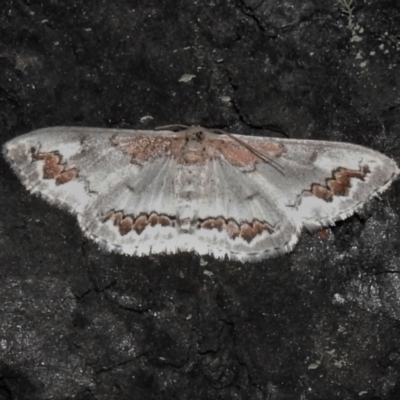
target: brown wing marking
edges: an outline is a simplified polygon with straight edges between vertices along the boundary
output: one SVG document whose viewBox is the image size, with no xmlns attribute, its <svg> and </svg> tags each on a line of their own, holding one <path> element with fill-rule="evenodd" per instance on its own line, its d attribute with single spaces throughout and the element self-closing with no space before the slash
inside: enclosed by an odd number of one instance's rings
<svg viewBox="0 0 400 400">
<path fill-rule="evenodd" d="M 121 151 L 131 156 L 131 162 L 138 165 L 142 166 L 154 159 L 165 156 L 174 158 L 178 164 L 191 165 L 203 165 L 216 157 L 225 159 L 231 165 L 253 171 L 255 164 L 262 162 L 266 162 L 257 154 L 263 154 L 273 159 L 280 157 L 286 152 L 286 148 L 282 145 L 272 141 L 268 141 L 259 143 L 253 143 L 249 137 L 248 148 L 234 140 L 230 138 L 220 138 L 199 128 L 199 132 L 193 132 L 189 134 L 171 137 L 165 136 L 147 136 L 143 135 L 137 136 L 113 136 L 110 140 L 112 145 Z"/>
<path fill-rule="evenodd" d="M 136 136 L 126 137 L 117 135 L 112 137 L 110 141 L 113 146 L 121 150 L 122 152 L 131 156 L 131 162 L 142 166 L 153 159 L 163 156 L 172 156 L 179 154 L 185 143 L 185 137 L 175 137 L 171 138 L 159 136 Z"/>
<path fill-rule="evenodd" d="M 239 143 L 233 140 L 225 141 L 227 140 L 220 140 L 216 147 L 218 152 L 233 166 L 244 168 L 247 170 L 254 170 L 255 164 L 266 162 L 255 153 L 257 153 L 272 158 L 272 159 L 280 157 L 286 152 L 286 148 L 281 144 L 272 141 L 268 141 L 259 143 L 251 143 L 251 139 L 247 144 L 255 151 L 253 152 Z"/>
<path fill-rule="evenodd" d="M 147 226 L 152 226 L 161 225 L 162 227 L 173 226 L 174 222 L 173 218 L 166 215 L 161 215 L 154 212 L 150 214 L 143 213 L 136 217 L 136 218 L 130 215 L 126 215 L 121 211 L 110 211 L 103 220 L 103 222 L 111 221 L 118 229 L 122 237 L 132 231 L 134 231 L 139 235 L 145 230 Z"/>
<path fill-rule="evenodd" d="M 218 217 L 216 218 L 208 218 L 204 220 L 199 221 L 198 226 L 199 228 L 211 230 L 216 229 L 219 231 L 226 231 L 230 238 L 235 239 L 236 237 L 240 237 L 244 240 L 249 243 L 256 237 L 264 232 L 273 233 L 274 229 L 271 225 L 266 222 L 262 222 L 257 220 L 253 220 L 252 222 L 244 222 L 240 224 L 232 219 L 226 219 L 222 217 Z"/>
<path fill-rule="evenodd" d="M 43 152 L 38 152 L 33 148 L 31 151 L 33 161 L 44 161 L 43 170 L 43 179 L 54 179 L 57 185 L 65 184 L 76 178 L 78 174 L 78 168 L 71 168 L 67 169 L 65 165 L 66 164 L 62 164 L 62 155 L 57 151 L 42 153 Z"/>
<path fill-rule="evenodd" d="M 350 188 L 351 188 L 351 179 L 354 178 L 361 180 L 365 179 L 366 175 L 370 173 L 370 170 L 368 166 L 363 166 L 358 170 L 360 171 L 343 168 L 339 168 L 332 172 L 332 177 L 327 179 L 325 185 L 316 184 L 312 184 L 309 192 L 315 196 L 327 202 L 331 202 L 334 196 L 347 196 Z"/>
</svg>

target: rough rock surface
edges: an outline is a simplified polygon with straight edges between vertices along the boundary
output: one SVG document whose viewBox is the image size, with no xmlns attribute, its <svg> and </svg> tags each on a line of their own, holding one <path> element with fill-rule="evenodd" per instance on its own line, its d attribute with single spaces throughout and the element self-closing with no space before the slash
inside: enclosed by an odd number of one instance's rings
<svg viewBox="0 0 400 400">
<path fill-rule="evenodd" d="M 374 201 L 360 214 L 321 234 L 305 234 L 292 254 L 252 265 L 203 259 L 191 254 L 145 258 L 131 258 L 103 252 L 82 236 L 74 217 L 27 193 L 2 158 L 0 167 L 0 400 L 216 399 L 286 399 L 400 399 L 400 184 L 396 182 L 380 201 Z M 203 1 L 117 0 L 3 0 L 0 17 L 0 142 L 40 127 L 60 125 L 147 128 L 172 123 L 199 124 L 245 134 L 284 134 L 290 137 L 348 141 L 372 147 L 400 161 L 400 41 L 400 5 L 398 1 L 354 0 L 351 7 L 347 0 L 227 0 Z"/>
</svg>

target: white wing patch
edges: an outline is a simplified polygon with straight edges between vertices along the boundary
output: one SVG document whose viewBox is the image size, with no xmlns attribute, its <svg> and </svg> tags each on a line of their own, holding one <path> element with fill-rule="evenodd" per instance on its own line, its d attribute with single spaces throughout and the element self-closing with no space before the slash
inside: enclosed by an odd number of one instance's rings
<svg viewBox="0 0 400 400">
<path fill-rule="evenodd" d="M 37 130 L 7 142 L 3 149 L 5 157 L 28 190 L 40 194 L 51 203 L 65 207 L 76 216 L 84 233 L 108 250 L 139 256 L 161 253 L 176 253 L 180 251 L 191 251 L 220 258 L 226 257 L 243 261 L 255 261 L 292 250 L 303 228 L 318 228 L 332 224 L 351 215 L 373 196 L 386 190 L 400 172 L 395 162 L 381 153 L 359 146 L 346 143 L 268 138 L 221 134 L 199 127 L 191 127 L 177 132 L 57 127 Z"/>
</svg>

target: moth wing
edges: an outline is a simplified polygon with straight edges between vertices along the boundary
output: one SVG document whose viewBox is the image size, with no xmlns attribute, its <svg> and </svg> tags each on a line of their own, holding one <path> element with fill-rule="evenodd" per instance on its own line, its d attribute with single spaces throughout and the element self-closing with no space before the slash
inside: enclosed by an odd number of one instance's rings
<svg viewBox="0 0 400 400">
<path fill-rule="evenodd" d="M 118 250 L 136 255 L 138 246 L 153 234 L 155 239 L 160 239 L 164 236 L 172 240 L 176 235 L 176 230 L 163 215 L 176 215 L 176 209 L 173 182 L 175 163 L 169 158 L 161 156 L 150 162 L 135 163 L 131 149 L 124 146 L 142 137 L 164 138 L 180 138 L 179 134 L 167 131 L 150 131 L 65 127 L 56 127 L 37 130 L 11 140 L 4 145 L 3 152 L 5 157 L 28 190 L 39 194 L 51 203 L 66 208 L 77 216 L 80 225 L 87 235 L 109 249 Z M 152 211 L 162 209 L 163 213 L 153 216 L 151 223 L 159 229 L 152 229 L 145 235 L 118 235 L 120 224 L 126 228 L 130 215 L 137 215 L 138 209 L 149 216 Z M 143 217 L 138 223 L 137 230 L 142 229 Z M 111 143 L 118 137 L 118 146 Z M 118 211 L 123 211 L 122 220 L 115 220 L 121 217 Z M 146 255 L 146 249 L 142 248 L 141 252 Z"/>
<path fill-rule="evenodd" d="M 161 253 L 174 253 L 179 249 L 178 244 L 179 229 L 176 219 L 178 204 L 175 194 L 175 179 L 177 172 L 177 164 L 173 159 L 166 157 L 160 157 L 141 167 L 134 174 L 132 167 L 125 173 L 121 171 L 120 175 L 111 187 L 87 206 L 84 212 L 78 219 L 81 227 L 88 236 L 109 250 L 113 250 L 130 255 L 145 255 Z"/>
<path fill-rule="evenodd" d="M 205 195 L 198 203 L 198 222 L 193 234 L 197 248 L 191 248 L 202 254 L 211 254 L 219 258 L 227 257 L 244 261 L 257 261 L 281 253 L 290 251 L 297 242 L 300 231 L 292 215 L 292 210 L 287 210 L 278 197 L 270 189 L 270 185 L 261 185 L 256 173 L 242 170 L 221 159 L 216 158 L 213 162 L 208 165 L 204 181 Z M 186 249 L 191 250 L 188 244 Z"/>
<path fill-rule="evenodd" d="M 50 202 L 66 207 L 77 216 L 80 225 L 87 235 L 109 249 L 137 255 L 185 250 L 222 257 L 226 256 L 244 261 L 252 261 L 290 250 L 296 242 L 302 226 L 310 228 L 327 225 L 350 215 L 368 199 L 387 188 L 400 172 L 392 160 L 382 154 L 360 146 L 344 143 L 236 136 L 264 157 L 256 157 L 239 146 L 239 153 L 232 152 L 231 137 L 221 140 L 223 157 L 215 157 L 203 165 L 186 166 L 168 155 L 168 149 L 179 155 L 184 141 L 184 134 L 165 131 L 138 131 L 86 128 L 66 128 L 62 127 L 38 130 L 9 141 L 4 147 L 4 155 L 27 188 L 32 192 L 38 192 Z M 189 214 L 187 227 L 184 216 L 187 210 Z"/>
<path fill-rule="evenodd" d="M 61 127 L 56 127 L 36 130 L 8 141 L 3 148 L 3 154 L 12 167 L 14 171 L 28 190 L 34 193 L 38 193 L 51 203 L 62 206 L 73 212 L 81 212 L 91 199 L 87 186 L 88 172 L 97 176 L 101 173 L 100 169 L 91 168 L 90 162 L 96 163 L 94 150 L 98 158 L 107 152 L 106 148 L 110 134 L 107 130 L 96 129 Z M 84 142 L 91 144 L 85 148 Z"/>
<path fill-rule="evenodd" d="M 315 228 L 332 224 L 351 215 L 372 197 L 384 191 L 398 176 L 400 171 L 397 165 L 393 160 L 381 153 L 359 145 L 337 142 L 253 137 L 246 139 L 243 135 L 241 139 L 260 151 L 265 147 L 265 143 L 272 142 L 279 144 L 283 149 L 282 155 L 272 160 L 280 166 L 279 170 L 267 162 L 257 164 L 255 172 L 257 181 L 284 204 L 287 210 L 292 210 L 297 223 L 308 228 Z"/>
</svg>

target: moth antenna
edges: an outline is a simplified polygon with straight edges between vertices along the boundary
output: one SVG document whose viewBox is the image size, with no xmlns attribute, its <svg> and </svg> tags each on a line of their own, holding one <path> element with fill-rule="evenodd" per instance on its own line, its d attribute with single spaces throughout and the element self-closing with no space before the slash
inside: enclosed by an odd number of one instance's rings
<svg viewBox="0 0 400 400">
<path fill-rule="evenodd" d="M 228 133 L 228 132 L 221 129 L 215 128 L 211 129 L 207 129 L 210 131 L 214 133 L 221 134 L 230 135 L 230 133 Z"/>
<path fill-rule="evenodd" d="M 188 125 L 178 124 L 170 124 L 172 125 L 159 126 L 154 129 L 157 130 L 166 130 L 179 131 L 188 129 L 189 127 Z"/>
<path fill-rule="evenodd" d="M 246 143 L 232 134 L 225 131 L 221 129 L 210 129 L 211 132 L 215 133 L 224 134 L 236 141 L 240 144 L 246 148 L 255 155 L 264 161 L 268 163 L 279 172 L 283 175 L 284 175 L 284 171 L 283 173 L 284 168 L 282 167 L 275 161 L 271 158 L 253 148 L 252 146 Z"/>
<path fill-rule="evenodd" d="M 260 152 L 253 147 L 247 143 L 243 141 L 234 135 L 233 134 L 218 130 L 213 130 L 223 132 L 229 137 L 237 142 L 265 162 L 269 163 L 270 165 L 280 173 L 284 176 L 284 168 L 271 158 L 264 154 Z"/>
</svg>

